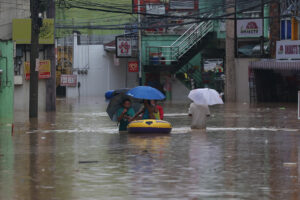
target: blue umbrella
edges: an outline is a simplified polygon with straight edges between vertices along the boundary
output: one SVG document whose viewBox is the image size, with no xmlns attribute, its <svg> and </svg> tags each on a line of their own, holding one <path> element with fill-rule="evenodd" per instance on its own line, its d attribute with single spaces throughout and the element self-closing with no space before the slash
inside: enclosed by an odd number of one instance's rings
<svg viewBox="0 0 300 200">
<path fill-rule="evenodd" d="M 152 87 L 148 86 L 139 86 L 132 89 L 127 92 L 127 95 L 137 99 L 155 100 L 161 100 L 165 99 L 165 95 L 158 90 Z"/>
</svg>

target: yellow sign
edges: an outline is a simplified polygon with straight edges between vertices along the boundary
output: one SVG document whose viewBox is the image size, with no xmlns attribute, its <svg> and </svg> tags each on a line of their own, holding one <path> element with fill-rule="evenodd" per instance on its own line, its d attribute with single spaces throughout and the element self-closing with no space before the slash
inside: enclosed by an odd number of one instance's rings
<svg viewBox="0 0 300 200">
<path fill-rule="evenodd" d="M 13 41 L 15 41 L 17 45 L 18 44 L 30 44 L 31 42 L 31 19 L 13 19 Z M 40 29 L 39 38 L 39 44 L 54 44 L 54 19 L 43 19 L 43 25 Z"/>
<path fill-rule="evenodd" d="M 51 65 L 50 60 L 40 60 L 39 67 L 39 79 L 47 79 L 51 77 Z M 25 75 L 25 80 L 30 80 L 30 62 L 25 62 L 25 67 L 24 71 Z"/>
<path fill-rule="evenodd" d="M 298 40 L 298 21 L 294 18 L 296 17 L 292 17 L 291 22 L 291 26 L 292 28 L 291 33 L 292 31 L 291 39 L 294 40 Z"/>
</svg>

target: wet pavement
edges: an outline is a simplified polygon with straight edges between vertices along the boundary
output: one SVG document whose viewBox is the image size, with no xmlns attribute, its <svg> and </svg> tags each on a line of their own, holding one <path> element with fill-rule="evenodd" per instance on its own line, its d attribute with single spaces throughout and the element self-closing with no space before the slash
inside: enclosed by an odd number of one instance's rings
<svg viewBox="0 0 300 200">
<path fill-rule="evenodd" d="M 189 126 L 190 120 L 186 113 L 189 104 L 165 104 L 166 120 L 172 122 L 174 129 L 170 135 L 145 135 L 119 134 L 115 123 L 111 122 L 105 113 L 105 104 L 102 99 L 83 99 L 79 101 L 58 99 L 57 113 L 41 113 L 38 122 L 25 120 L 27 113 L 17 112 L 15 116 L 15 132 L 12 137 L 8 129 L 2 128 L 0 136 L 0 200 L 58 200 L 139 199 L 195 199 L 216 200 L 220 199 L 279 200 L 300 200 L 300 192 L 300 127 L 297 118 L 297 104 L 259 104 L 255 105 L 241 104 L 228 104 L 220 106 L 216 106 L 211 109 L 212 116 L 209 120 L 207 131 L 190 131 Z"/>
</svg>

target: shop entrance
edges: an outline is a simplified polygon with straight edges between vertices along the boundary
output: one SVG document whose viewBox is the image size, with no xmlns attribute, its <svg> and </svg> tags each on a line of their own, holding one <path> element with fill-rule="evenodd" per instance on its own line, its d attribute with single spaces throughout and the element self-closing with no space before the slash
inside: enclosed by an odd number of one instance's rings
<svg viewBox="0 0 300 200">
<path fill-rule="evenodd" d="M 298 95 L 298 91 L 300 88 L 300 72 L 295 70 L 285 70 L 263 69 L 252 69 L 250 73 L 250 97 L 252 102 L 297 102 Z"/>
</svg>

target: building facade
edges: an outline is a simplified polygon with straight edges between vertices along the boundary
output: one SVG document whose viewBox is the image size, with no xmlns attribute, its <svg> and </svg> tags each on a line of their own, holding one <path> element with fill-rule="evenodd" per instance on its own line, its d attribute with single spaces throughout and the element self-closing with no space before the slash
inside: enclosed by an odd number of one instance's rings
<svg viewBox="0 0 300 200">
<path fill-rule="evenodd" d="M 248 58 L 236 57 L 236 72 L 238 72 L 236 83 L 237 89 L 237 100 L 244 102 L 297 102 L 300 79 L 300 68 L 299 37 L 299 25 L 298 18 L 297 1 L 293 2 L 283 1 L 268 5 L 269 11 L 268 16 L 272 17 L 269 24 L 265 23 L 265 26 L 268 27 L 269 34 L 264 36 L 265 40 L 264 47 L 265 53 L 260 57 L 248 56 Z M 289 16 L 284 18 L 280 16 Z"/>
<path fill-rule="evenodd" d="M 178 101 L 182 96 L 178 90 L 179 88 L 186 93 L 191 89 L 202 87 L 216 88 L 219 92 L 223 92 L 224 88 L 224 54 L 225 30 L 223 21 L 211 20 L 203 20 L 196 23 L 192 21 L 197 17 L 207 19 L 211 18 L 215 15 L 221 14 L 225 11 L 220 5 L 225 2 L 221 0 L 212 2 L 197 0 L 184 1 L 184 3 L 176 0 L 164 1 L 159 0 L 155 1 L 149 1 L 145 0 L 141 6 L 146 15 L 142 20 L 142 24 L 147 27 L 153 27 L 142 31 L 142 55 L 143 81 L 145 85 L 149 85 L 161 90 L 166 94 L 168 100 Z M 156 17 L 162 14 L 163 17 Z M 218 9 L 213 9 L 215 5 Z"/>
<path fill-rule="evenodd" d="M 0 126 L 6 125 L 10 126 L 13 122 L 14 104 L 14 44 L 12 40 L 12 20 L 15 18 L 22 18 L 30 16 L 29 9 L 29 0 L 15 0 L 9 1 L 0 0 L 0 62 Z"/>
</svg>

